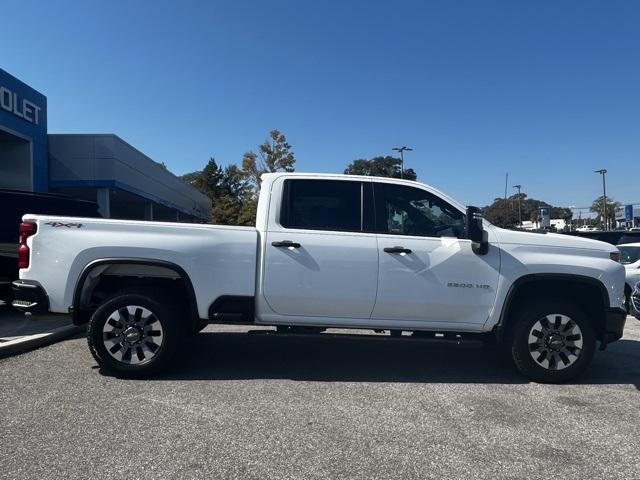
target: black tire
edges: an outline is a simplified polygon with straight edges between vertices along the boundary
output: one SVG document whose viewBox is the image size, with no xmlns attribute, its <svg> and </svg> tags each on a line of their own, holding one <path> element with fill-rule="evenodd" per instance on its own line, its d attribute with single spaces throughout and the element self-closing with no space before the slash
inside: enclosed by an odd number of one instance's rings
<svg viewBox="0 0 640 480">
<path fill-rule="evenodd" d="M 630 305 L 631 297 L 633 290 L 628 284 L 625 284 L 624 294 L 625 298 L 624 305 L 627 314 L 631 314 L 631 310 Z"/>
<path fill-rule="evenodd" d="M 631 300 L 629 295 L 625 295 L 624 308 L 627 314 L 630 315 L 631 313 L 630 304 L 630 300 Z"/>
<path fill-rule="evenodd" d="M 596 335 L 592 324 L 583 311 L 571 302 L 557 299 L 541 301 L 537 304 L 526 307 L 519 314 L 510 338 L 511 354 L 514 362 L 519 371 L 527 377 L 539 383 L 562 383 L 574 378 L 584 372 L 592 360 L 596 346 Z M 557 323 L 561 323 L 560 327 L 556 327 Z"/>
<path fill-rule="evenodd" d="M 172 362 L 184 341 L 186 330 L 181 323 L 177 309 L 172 305 L 164 303 L 148 295 L 135 293 L 133 294 L 120 294 L 104 302 L 93 314 L 89 322 L 87 336 L 90 352 L 103 370 L 122 378 L 143 378 L 160 372 Z M 131 343 L 125 342 L 125 325 L 131 321 L 132 335 L 139 334 L 139 341 Z M 127 317 L 124 322 L 114 319 L 115 312 L 120 312 L 116 317 L 125 319 L 124 311 L 128 307 L 135 312 Z M 141 307 L 141 311 L 151 313 L 144 322 L 135 307 Z M 123 340 L 114 339 L 116 331 L 121 331 Z M 116 351 L 112 355 L 107 345 Z M 116 359 L 119 350 L 122 359 Z M 113 328 L 110 332 L 103 331 Z M 121 348 L 116 348 L 117 343 Z M 139 322 L 133 322 L 137 318 Z M 149 324 L 146 328 L 143 324 Z M 127 352 L 129 359 L 127 363 Z"/>
</svg>

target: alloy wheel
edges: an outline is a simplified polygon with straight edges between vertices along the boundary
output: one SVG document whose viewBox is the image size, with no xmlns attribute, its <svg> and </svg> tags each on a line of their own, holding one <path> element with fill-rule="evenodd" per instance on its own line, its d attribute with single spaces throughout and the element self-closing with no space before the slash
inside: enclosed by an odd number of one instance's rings
<svg viewBox="0 0 640 480">
<path fill-rule="evenodd" d="M 163 340 L 163 331 L 162 324 L 154 313 L 147 308 L 135 304 L 119 308 L 110 314 L 103 327 L 103 343 L 108 353 L 117 361 L 127 364 L 136 365 L 147 362 L 154 358 L 161 349 Z"/>
<path fill-rule="evenodd" d="M 563 314 L 550 314 L 536 321 L 529 332 L 528 342 L 530 355 L 537 364 L 548 370 L 562 370 L 574 364 L 581 356 L 583 345 L 583 334 L 578 324 L 568 316 Z"/>
</svg>

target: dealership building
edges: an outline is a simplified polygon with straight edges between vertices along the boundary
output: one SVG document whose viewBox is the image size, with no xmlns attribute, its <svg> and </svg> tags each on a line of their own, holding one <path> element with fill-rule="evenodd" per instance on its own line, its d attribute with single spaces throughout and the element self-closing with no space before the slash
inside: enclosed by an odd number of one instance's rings
<svg viewBox="0 0 640 480">
<path fill-rule="evenodd" d="M 640 204 L 629 204 L 625 205 L 616 211 L 616 227 L 640 227 Z"/>
<path fill-rule="evenodd" d="M 211 200 L 167 170 L 164 166 L 156 162 L 114 134 L 49 134 L 47 128 L 47 100 L 45 96 L 0 68 L 0 188 L 23 191 L 63 193 L 78 198 L 96 201 L 103 216 L 108 218 L 195 222 L 206 222 L 210 220 Z"/>
</svg>

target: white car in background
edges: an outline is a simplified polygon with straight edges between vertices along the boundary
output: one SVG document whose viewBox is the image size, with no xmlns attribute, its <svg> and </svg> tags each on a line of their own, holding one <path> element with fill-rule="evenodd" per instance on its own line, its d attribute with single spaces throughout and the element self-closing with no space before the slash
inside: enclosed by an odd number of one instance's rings
<svg viewBox="0 0 640 480">
<path fill-rule="evenodd" d="M 630 311 L 636 318 L 640 319 L 640 287 L 637 288 L 634 294 L 635 302 L 631 302 L 632 294 L 636 286 L 640 281 L 640 243 L 634 243 L 618 245 L 620 253 L 620 262 L 625 266 L 626 280 L 625 293 Z"/>
</svg>

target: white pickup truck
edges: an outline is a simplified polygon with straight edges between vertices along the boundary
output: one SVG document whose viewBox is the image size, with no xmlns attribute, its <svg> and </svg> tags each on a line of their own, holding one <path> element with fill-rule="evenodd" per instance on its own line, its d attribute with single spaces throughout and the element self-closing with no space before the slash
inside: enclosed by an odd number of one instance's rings
<svg viewBox="0 0 640 480">
<path fill-rule="evenodd" d="M 627 312 L 623 311 L 625 275 L 615 246 L 579 237 L 503 230 L 482 219 L 479 208 L 464 206 L 435 189 L 416 182 L 384 178 L 318 174 L 280 173 L 263 175 L 256 227 L 243 227 L 25 215 L 20 228 L 20 279 L 14 282 L 15 306 L 31 312 L 71 313 L 75 324 L 88 323 L 89 348 L 102 369 L 124 377 L 142 377 L 159 371 L 169 363 L 189 336 L 211 323 L 275 326 L 280 333 L 318 332 L 337 327 L 375 330 L 400 341 L 481 339 L 507 345 L 518 369 L 531 379 L 546 382 L 563 382 L 582 372 L 592 359 L 598 340 L 602 348 L 622 336 Z"/>
</svg>

